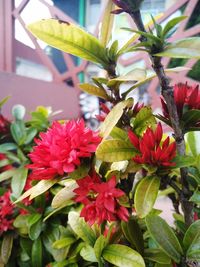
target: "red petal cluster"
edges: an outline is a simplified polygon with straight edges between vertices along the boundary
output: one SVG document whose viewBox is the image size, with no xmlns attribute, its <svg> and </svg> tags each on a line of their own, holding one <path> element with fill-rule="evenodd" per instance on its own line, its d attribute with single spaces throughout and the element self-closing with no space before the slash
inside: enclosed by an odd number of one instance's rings
<svg viewBox="0 0 200 267">
<path fill-rule="evenodd" d="M 46 133 L 40 133 L 40 139 L 36 139 L 35 141 L 37 145 L 29 155 L 33 163 L 28 166 L 32 171 L 31 179 L 36 180 L 51 179 L 58 175 L 62 175 L 65 173 L 70 173 L 74 171 L 76 167 L 81 164 L 81 159 L 90 157 L 95 151 L 97 147 L 101 140 L 97 132 L 94 132 L 88 128 L 86 128 L 83 119 L 75 121 L 70 121 L 64 124 L 60 124 L 59 122 L 54 122 L 51 128 L 50 127 Z"/>
<path fill-rule="evenodd" d="M 200 92 L 199 87 L 198 85 L 194 86 L 189 86 L 186 82 L 185 84 L 181 83 L 174 85 L 174 97 L 175 103 L 177 107 L 177 111 L 180 119 L 182 116 L 185 108 L 187 109 L 185 110 L 196 109 L 200 109 Z M 163 111 L 163 115 L 167 118 L 169 118 L 169 112 L 165 101 L 161 98 L 161 102 Z"/>
<path fill-rule="evenodd" d="M 10 196 L 11 192 L 9 191 L 8 190 L 5 194 L 0 197 L 0 235 L 4 232 L 5 232 L 13 228 L 13 220 L 11 216 L 12 216 L 14 211 L 13 208 L 14 208 L 13 205 L 10 200 Z"/>
<path fill-rule="evenodd" d="M 76 193 L 75 201 L 85 204 L 81 212 L 81 217 L 84 217 L 87 222 L 92 226 L 96 221 L 99 225 L 105 221 L 109 221 L 109 222 L 118 220 L 118 219 L 122 220 L 127 221 L 129 216 L 128 211 L 125 207 L 120 206 L 118 199 L 126 194 L 121 190 L 116 187 L 116 177 L 114 176 L 107 182 L 101 182 L 99 177 L 96 174 L 92 177 L 88 176 L 82 179 L 77 181 L 79 187 L 73 191 Z"/>
<path fill-rule="evenodd" d="M 172 166 L 175 164 L 170 161 L 172 161 L 176 154 L 176 146 L 175 142 L 174 142 L 170 144 L 170 138 L 168 137 L 162 142 L 161 142 L 163 135 L 163 131 L 162 127 L 160 123 L 159 122 L 155 131 L 154 131 L 150 128 L 148 128 L 141 138 L 139 138 L 131 131 L 130 130 L 128 134 L 131 142 L 134 146 L 141 154 L 142 155 L 136 155 L 133 159 L 136 163 L 143 164 L 148 164 L 154 166 Z"/>
<path fill-rule="evenodd" d="M 0 135 L 3 134 L 5 134 L 9 132 L 9 129 L 10 123 L 1 113 L 0 115 Z"/>
</svg>

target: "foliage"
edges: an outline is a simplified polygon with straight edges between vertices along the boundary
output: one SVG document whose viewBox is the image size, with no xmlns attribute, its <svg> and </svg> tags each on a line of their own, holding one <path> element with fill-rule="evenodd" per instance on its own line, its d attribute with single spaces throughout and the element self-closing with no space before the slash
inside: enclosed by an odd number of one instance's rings
<svg viewBox="0 0 200 267">
<path fill-rule="evenodd" d="M 25 108 L 19 104 L 12 109 L 13 120 L 9 121 L 0 113 L 0 266 L 17 267 L 75 267 L 79 266 L 158 267 L 166 266 L 170 267 L 199 266 L 200 262 L 200 152 L 197 138 L 200 127 L 200 91 L 198 87 L 186 84 L 170 86 L 165 71 L 180 72 L 181 68 L 163 70 L 161 56 L 189 58 L 200 58 L 199 37 L 179 40 L 175 43 L 169 43 L 169 38 L 176 25 L 186 18 L 182 16 L 169 20 L 164 27 L 152 19 L 154 30 L 150 27 L 148 33 L 142 23 L 139 7 L 142 1 L 108 1 L 99 40 L 78 26 L 54 19 L 43 20 L 29 25 L 28 29 L 37 37 L 59 49 L 100 65 L 106 71 L 106 77 L 93 77 L 93 84 L 86 83 L 79 85 L 82 90 L 110 102 L 111 110 L 103 103 L 102 108 L 103 113 L 98 116 L 101 122 L 99 130 L 95 132 L 87 128 L 82 120 L 65 121 L 49 123 L 50 111 L 42 106 L 32 113 L 29 121 L 25 119 Z M 151 108 L 128 97 L 129 92 L 157 76 L 161 83 L 162 114 L 154 114 Z M 111 36 L 114 15 L 126 11 L 138 25 L 138 30 L 126 29 L 136 34 L 119 49 L 117 40 L 112 43 Z M 135 51 L 148 53 L 152 62 L 153 70 L 137 68 L 125 75 L 116 72 L 120 55 Z M 172 201 L 174 211 L 174 225 L 169 225 L 162 217 L 162 210 L 155 209 L 154 204 L 162 194 Z M 171 136 L 163 132 L 163 124 L 170 126 Z M 121 95 L 120 88 L 125 84 L 130 85 L 126 92 Z M 9 98 L 5 98 L 0 103 L 1 109 Z M 120 8 L 113 11 L 114 3 Z"/>
</svg>

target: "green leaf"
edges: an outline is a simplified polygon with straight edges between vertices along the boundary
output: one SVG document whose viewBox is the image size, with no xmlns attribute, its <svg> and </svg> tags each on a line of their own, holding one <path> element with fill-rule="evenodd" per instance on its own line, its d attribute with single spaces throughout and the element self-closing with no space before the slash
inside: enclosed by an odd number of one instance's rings
<svg viewBox="0 0 200 267">
<path fill-rule="evenodd" d="M 96 86 L 92 85 L 88 83 L 83 83 L 85 84 L 79 84 L 80 89 L 85 92 L 89 94 L 94 95 L 103 99 L 108 100 L 109 98 L 109 97 L 106 92 L 103 88 L 100 88 Z"/>
<path fill-rule="evenodd" d="M 98 262 L 98 260 L 97 260 L 94 252 L 94 248 L 87 244 L 88 245 L 86 245 L 81 249 L 80 254 L 83 258 L 85 260 L 91 262 Z"/>
<path fill-rule="evenodd" d="M 10 127 L 11 133 L 13 138 L 16 142 L 19 145 L 23 145 L 25 141 L 26 137 L 26 130 L 24 122 L 20 120 L 16 120 L 18 121 L 13 122 Z"/>
<path fill-rule="evenodd" d="M 59 225 L 57 224 L 53 225 L 55 226 L 49 225 L 46 229 L 46 230 L 43 234 L 43 243 L 47 251 L 53 256 L 54 260 L 60 262 L 66 259 L 67 254 L 69 251 L 69 247 L 67 247 L 60 249 L 54 249 L 52 245 L 55 241 L 60 239 L 62 238 Z"/>
<path fill-rule="evenodd" d="M 100 129 L 100 134 L 104 139 L 109 136 L 110 133 L 121 117 L 123 113 L 125 108 L 132 105 L 132 101 L 133 100 L 130 99 L 120 102 L 114 106 L 114 107 L 109 113 L 103 123 L 101 124 Z"/>
<path fill-rule="evenodd" d="M 193 166 L 195 163 L 195 158 L 190 156 L 185 155 L 183 156 L 177 155 L 173 160 L 174 163 L 175 161 L 176 165 L 172 168 L 177 168 L 188 167 Z"/>
<path fill-rule="evenodd" d="M 136 151 L 133 146 L 128 142 L 122 140 L 114 139 L 112 140 L 106 140 L 101 143 L 98 147 L 96 151 L 96 154 L 97 158 L 103 161 L 108 162 L 114 162 L 132 159 L 136 153 Z"/>
<path fill-rule="evenodd" d="M 197 233 L 199 234 L 196 234 L 193 240 L 186 253 L 186 256 L 187 260 L 194 261 L 198 263 L 200 262 L 200 232 Z"/>
<path fill-rule="evenodd" d="M 52 246 L 53 248 L 57 249 L 61 249 L 65 247 L 69 246 L 75 242 L 76 242 L 76 239 L 72 237 L 66 237 L 61 239 L 60 239 L 54 242 Z"/>
<path fill-rule="evenodd" d="M 36 240 L 39 236 L 42 230 L 42 218 L 41 220 L 42 215 L 40 214 L 32 214 L 30 215 L 29 216 L 27 222 L 28 229 L 28 233 L 31 240 Z"/>
<path fill-rule="evenodd" d="M 183 255 L 183 252 L 180 244 L 176 236 L 173 231 L 165 221 L 161 218 L 158 216 L 150 215 L 146 217 L 146 224 L 149 232 L 152 238 L 167 255 L 176 262 L 179 263 L 181 258 L 181 255 Z"/>
<path fill-rule="evenodd" d="M 28 28 L 36 37 L 42 40 L 52 46 L 58 49 L 71 54 L 79 57 L 93 62 L 102 64 L 103 65 L 108 64 L 108 60 L 106 56 L 106 53 L 104 48 L 98 40 L 98 39 L 93 36 L 74 24 L 53 19 L 46 19 L 29 25 Z"/>
<path fill-rule="evenodd" d="M 103 258 L 110 263 L 116 266 L 121 267 L 144 267 L 145 265 L 144 261 L 140 254 L 132 249 L 126 246 L 117 244 L 111 244 L 113 245 L 108 245 L 103 251 Z"/>
<path fill-rule="evenodd" d="M 149 214 L 149 213 L 152 209 L 157 198 L 158 193 L 160 185 L 160 179 L 157 177 L 146 177 L 141 180 L 136 189 L 135 196 L 134 194 L 134 199 L 135 207 L 137 215 L 141 218 L 143 218 Z"/>
<path fill-rule="evenodd" d="M 11 150 L 16 150 L 17 149 L 17 145 L 14 143 L 3 143 L 5 144 L 1 144 L 0 147 L 0 153 L 4 153 Z"/>
<path fill-rule="evenodd" d="M 100 38 L 99 38 L 102 45 L 106 47 L 111 37 L 112 29 L 113 28 L 114 14 L 111 14 L 111 12 L 114 8 L 114 3 L 110 0 L 107 3 L 106 8 L 105 6 L 103 17 L 101 21 L 101 25 Z"/>
<path fill-rule="evenodd" d="M 193 202 L 198 205 L 200 205 L 200 191 L 198 190 L 196 190 L 193 194 L 189 200 Z"/>
<path fill-rule="evenodd" d="M 0 160 L 0 168 L 7 166 L 9 164 L 10 164 L 9 160 L 7 159 L 2 159 L 4 160 Z"/>
<path fill-rule="evenodd" d="M 0 182 L 4 181 L 10 178 L 16 173 L 16 169 L 12 169 L 8 170 L 4 172 L 3 171 L 0 175 Z"/>
<path fill-rule="evenodd" d="M 150 249 L 145 249 L 145 253 L 144 258 L 149 260 L 155 262 L 162 264 L 168 264 L 172 261 L 171 260 L 164 252 L 159 249 L 153 248 L 155 249 L 152 249 L 148 248 Z"/>
<path fill-rule="evenodd" d="M 147 127 L 151 127 L 155 126 L 156 122 L 156 120 L 152 112 L 152 111 L 151 107 L 146 106 L 148 107 L 143 107 L 137 114 L 133 121 L 133 126 L 134 132 L 138 135 L 142 134 L 144 130 L 146 130 Z"/>
<path fill-rule="evenodd" d="M 100 235 L 96 241 L 94 247 L 94 252 L 96 257 L 99 263 L 100 261 L 101 263 L 101 258 L 103 249 L 106 247 L 107 243 L 107 242 L 106 238 L 102 235 Z"/>
<path fill-rule="evenodd" d="M 167 23 L 164 28 L 162 34 L 163 37 L 165 37 L 168 32 L 176 25 L 188 17 L 186 16 L 178 16 L 180 17 L 176 17 L 167 22 Z"/>
<path fill-rule="evenodd" d="M 76 194 L 72 191 L 77 188 L 77 184 L 74 180 L 70 180 L 66 182 L 66 186 L 59 191 L 55 196 L 52 201 L 52 204 L 51 204 L 54 209 L 56 209 L 60 207 L 64 207 L 67 204 L 68 200 L 72 199 L 75 195 Z"/>
<path fill-rule="evenodd" d="M 34 241 L 32 248 L 31 257 L 32 262 L 32 266 L 37 267 L 43 267 L 42 258 L 42 243 L 40 238 L 38 238 L 38 239 Z"/>
<path fill-rule="evenodd" d="M 80 218 L 79 214 L 77 212 L 71 211 L 68 215 L 68 222 L 73 231 L 77 234 L 78 238 L 79 237 L 90 245 L 93 246 L 94 246 L 96 240 L 96 236 L 95 234 L 89 225 L 85 222 L 83 218 Z"/>
<path fill-rule="evenodd" d="M 7 263 L 10 257 L 13 245 L 13 235 L 9 234 L 7 234 L 2 237 L 3 239 L 1 247 L 1 251 L 0 256 L 1 259 L 4 264 L 8 264 Z"/>
<path fill-rule="evenodd" d="M 196 58 L 196 59 L 200 58 L 200 37 L 189 37 L 191 38 L 186 38 L 178 41 L 167 46 L 163 51 L 156 54 L 154 55 L 157 56 L 174 58 Z"/>
<path fill-rule="evenodd" d="M 144 249 L 144 242 L 142 233 L 139 225 L 134 217 L 130 217 L 128 222 L 122 221 L 121 224 L 122 230 L 124 235 L 128 241 L 129 241 L 133 248 L 137 248 L 136 249 L 141 255 L 143 255 Z"/>
<path fill-rule="evenodd" d="M 200 120 L 200 110 L 188 110 L 190 111 L 186 111 L 183 115 L 181 119 L 183 122 L 185 126 L 186 127 L 190 125 L 192 125 L 192 126 Z"/>
<path fill-rule="evenodd" d="M 120 49 L 118 52 L 118 55 L 120 55 L 126 52 L 130 45 L 134 42 L 139 38 L 139 34 L 134 34 Z"/>
<path fill-rule="evenodd" d="M 187 250 L 196 238 L 196 236 L 200 234 L 200 220 L 195 221 L 192 225 L 191 223 L 190 227 L 187 230 L 184 236 L 183 243 L 184 246 L 186 250 Z"/>
<path fill-rule="evenodd" d="M 23 167 L 16 169 L 16 171 L 12 178 L 11 183 L 12 194 L 17 198 L 20 196 L 23 190 L 26 183 L 26 181 L 28 173 L 28 169 Z"/>
<path fill-rule="evenodd" d="M 13 106 L 12 110 L 12 114 L 15 118 L 17 120 L 23 120 L 23 119 L 25 115 L 26 110 L 24 106 L 19 104 L 14 106 Z"/>
<path fill-rule="evenodd" d="M 37 129 L 33 128 L 29 128 L 26 133 L 26 138 L 24 144 L 25 142 L 25 146 L 26 145 L 32 142 L 34 137 L 35 137 L 37 133 Z"/>
</svg>

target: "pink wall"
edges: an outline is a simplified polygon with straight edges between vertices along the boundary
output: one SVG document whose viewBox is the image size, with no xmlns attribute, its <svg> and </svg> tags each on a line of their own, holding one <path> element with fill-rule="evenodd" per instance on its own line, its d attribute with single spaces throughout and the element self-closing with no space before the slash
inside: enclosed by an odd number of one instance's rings
<svg viewBox="0 0 200 267">
<path fill-rule="evenodd" d="M 63 83 L 47 82 L 29 78 L 24 77 L 16 75 L 12 73 L 0 72 L 0 99 L 1 99 L 9 95 L 11 96 L 10 100 L 5 104 L 2 111 L 8 118 L 11 117 L 11 109 L 13 105 L 17 104 L 21 104 L 25 106 L 28 111 L 32 111 L 39 105 L 47 106 L 51 106 L 54 111 L 62 109 L 63 112 L 53 118 L 66 119 L 80 117 L 79 100 L 79 91 L 73 88 L 69 87 Z"/>
</svg>

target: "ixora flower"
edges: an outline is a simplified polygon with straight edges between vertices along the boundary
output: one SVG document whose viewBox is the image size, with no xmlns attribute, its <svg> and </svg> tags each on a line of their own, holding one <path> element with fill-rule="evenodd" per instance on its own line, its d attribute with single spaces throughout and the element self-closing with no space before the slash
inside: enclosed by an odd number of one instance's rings
<svg viewBox="0 0 200 267">
<path fill-rule="evenodd" d="M 136 163 L 141 164 L 147 164 L 152 166 L 163 167 L 173 166 L 176 164 L 172 162 L 172 161 L 176 154 L 176 146 L 175 142 L 170 143 L 170 139 L 168 136 L 162 143 L 163 131 L 162 127 L 160 123 L 159 122 L 156 129 L 154 132 L 151 128 L 147 128 L 147 129 L 141 138 L 139 138 L 130 130 L 128 134 L 131 142 L 134 146 L 140 153 L 140 154 L 135 156 L 133 159 Z"/>
<path fill-rule="evenodd" d="M 200 93 L 199 86 L 197 85 L 193 86 L 189 86 L 187 83 L 183 84 L 184 83 L 179 83 L 174 86 L 174 98 L 177 109 L 177 110 L 179 117 L 180 118 L 181 118 L 185 110 L 198 109 L 200 109 Z M 165 101 L 161 97 L 161 102 L 164 116 L 169 119 L 169 112 Z"/>
<path fill-rule="evenodd" d="M 99 225 L 103 222 L 107 221 L 111 222 L 112 221 L 120 220 L 128 221 L 129 214 L 127 208 L 120 206 L 118 201 L 120 197 L 124 196 L 126 194 L 121 190 L 116 187 L 116 178 L 114 175 L 108 182 L 101 182 L 100 178 L 96 174 L 92 177 L 88 176 L 82 179 L 77 180 L 78 188 L 73 191 L 76 193 L 75 200 L 77 202 L 83 203 L 84 206 L 81 212 L 81 217 L 84 217 L 87 222 L 92 226 L 96 221 Z"/>
<path fill-rule="evenodd" d="M 14 210 L 12 209 L 14 209 L 13 205 L 10 200 L 10 196 L 11 192 L 10 191 L 6 191 L 0 198 L 0 235 L 4 232 L 5 232 L 13 228 L 13 221 L 12 217 Z"/>
<path fill-rule="evenodd" d="M 63 124 L 58 122 L 54 122 L 51 128 L 49 128 L 47 132 L 40 134 L 40 139 L 35 139 L 36 145 L 33 150 L 29 155 L 29 156 L 33 163 L 28 165 L 28 168 L 32 169 L 31 179 L 36 180 L 44 180 L 51 179 L 58 175 L 62 175 L 65 173 L 70 173 L 74 171 L 81 163 L 81 159 L 91 157 L 92 153 L 94 153 L 97 147 L 101 140 L 98 134 L 98 132 L 94 132 L 85 126 L 84 122 L 81 118 L 81 120 L 65 122 L 67 123 Z"/>
</svg>

